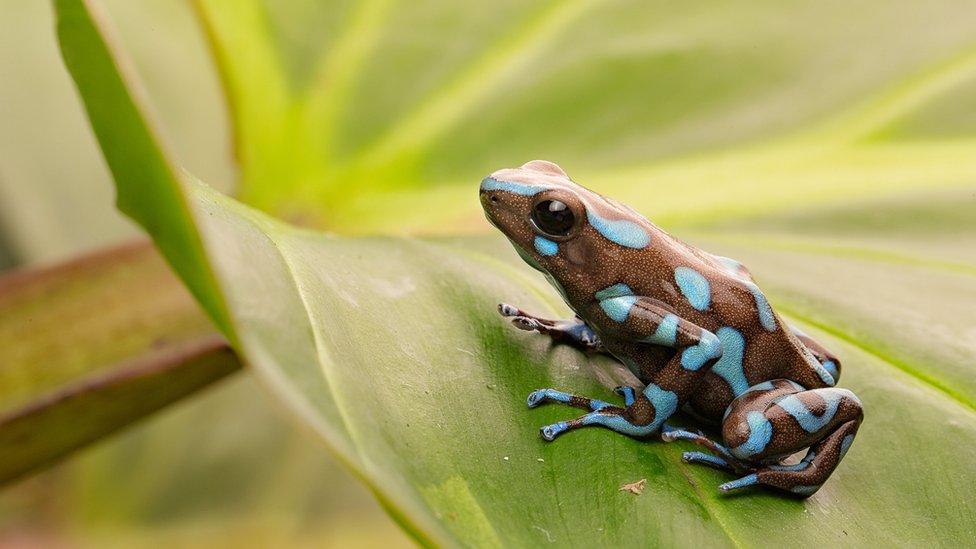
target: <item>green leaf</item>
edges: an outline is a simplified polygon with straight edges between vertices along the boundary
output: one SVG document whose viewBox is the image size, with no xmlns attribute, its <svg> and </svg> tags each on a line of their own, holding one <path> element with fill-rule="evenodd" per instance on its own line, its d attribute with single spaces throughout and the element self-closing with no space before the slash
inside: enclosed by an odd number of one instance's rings
<svg viewBox="0 0 976 549">
<path fill-rule="evenodd" d="M 98 35 L 92 18 L 100 16 L 86 10 L 87 2 L 57 1 L 58 32 L 66 65 L 73 70 L 77 87 L 84 101 L 97 138 L 106 149 L 127 150 L 127 154 L 106 154 L 105 159 L 113 176 L 118 180 L 139 180 L 140 189 L 117 187 L 117 201 L 119 209 L 138 220 L 158 239 L 157 244 L 165 256 L 180 272 L 190 290 L 210 314 L 217 325 L 226 333 L 226 314 L 209 265 L 203 253 L 197 233 L 193 228 L 186 199 L 178 187 L 172 184 L 180 178 L 179 171 L 169 161 L 144 116 L 136 107 L 137 99 L 131 97 L 122 82 L 122 74 L 132 71 L 131 67 L 119 66 L 108 53 L 108 46 Z M 73 32 L 64 32 L 63 28 L 71 28 Z"/>
<path fill-rule="evenodd" d="M 147 202 L 160 195 L 174 212 L 131 211 L 169 254 L 200 242 L 202 262 L 171 260 L 186 280 L 199 281 L 208 268 L 214 284 L 201 285 L 210 314 L 224 319 L 230 340 L 272 392 L 365 481 L 394 516 L 423 543 L 490 546 L 562 543 L 573 545 L 806 545 L 949 544 L 968 541 L 976 508 L 967 479 L 976 478 L 976 418 L 970 386 L 954 387 L 952 355 L 969 343 L 947 348 L 936 361 L 916 362 L 909 351 L 931 347 L 933 334 L 951 339 L 959 332 L 922 329 L 944 325 L 940 308 L 973 285 L 933 283 L 925 301 L 866 280 L 890 267 L 875 256 L 851 259 L 859 293 L 844 293 L 840 283 L 823 292 L 817 282 L 835 274 L 824 254 L 803 250 L 784 262 L 747 236 L 734 245 L 718 239 L 707 246 L 719 252 L 743 251 L 764 265 L 758 274 L 778 288 L 778 305 L 814 322 L 801 324 L 844 357 L 844 383 L 862 396 L 868 418 L 851 453 L 824 489 L 809 500 L 797 501 L 760 491 L 737 497 L 719 497 L 714 487 L 726 476 L 680 463 L 681 446 L 639 441 L 591 428 L 546 445 L 535 433 L 538 426 L 574 414 L 557 406 L 528 411 L 523 400 L 531 389 L 552 385 L 611 400 L 609 387 L 627 379 L 627 372 L 611 359 L 586 357 L 510 327 L 493 310 L 498 301 L 512 302 L 544 315 L 566 315 L 566 308 L 499 238 L 441 242 L 391 238 L 339 238 L 294 228 L 164 169 L 148 184 L 135 170 L 115 172 L 119 193 L 142 194 Z M 156 142 L 148 125 L 123 122 L 139 118 L 139 108 L 128 93 L 133 84 L 116 77 L 92 78 L 92 67 L 111 67 L 120 54 L 108 48 L 81 0 L 60 0 L 62 48 L 87 52 L 83 64 L 77 55 L 66 55 L 110 164 L 132 153 L 114 145 L 128 140 L 145 143 L 146 162 L 166 162 L 150 145 Z M 909 323 L 879 322 L 869 314 L 878 297 L 894 303 L 894 311 L 914 314 Z M 928 284 L 937 267 L 901 272 L 898 282 L 914 287 Z M 647 489 L 639 498 L 618 490 L 619 485 L 647 478 Z M 834 325 L 851 311 L 860 315 L 847 326 L 868 328 L 848 334 Z M 777 169 L 756 190 L 775 189 L 773 175 L 787 173 L 787 167 L 768 163 Z M 103 95 L 118 99 L 113 110 L 90 105 Z M 159 219 L 184 224 L 178 232 L 160 230 Z M 848 156 L 852 170 L 861 151 L 827 151 Z M 799 274 L 796 270 L 821 259 L 824 266 Z M 832 306 L 814 310 L 810 303 L 829 298 Z M 867 290 L 877 290 L 876 300 L 860 301 Z"/>
<path fill-rule="evenodd" d="M 320 545 L 347 547 L 400 547 L 410 543 L 403 532 L 386 514 L 360 482 L 323 451 L 321 443 L 284 415 L 251 375 L 243 372 L 158 412 L 149 419 L 76 454 L 58 466 L 0 490 L 0 535 L 8 539 L 44 539 L 55 531 L 63 544 L 75 546 L 136 545 L 201 546 L 256 543 L 275 546 Z"/>
<path fill-rule="evenodd" d="M 976 174 L 969 103 L 960 99 L 976 80 L 976 59 L 971 40 L 976 24 L 957 0 L 939 1 L 929 7 L 922 36 L 903 32 L 918 16 L 912 2 L 862 4 L 855 9 L 817 2 L 689 5 L 586 1 L 493 2 L 491 9 L 473 9 L 465 2 L 402 3 L 295 0 L 280 2 L 211 0 L 194 0 L 223 76 L 241 161 L 241 200 L 285 219 L 347 233 L 389 232 L 394 217 L 396 232 L 445 232 L 485 228 L 477 201 L 470 200 L 470 183 L 501 166 L 517 165 L 535 156 L 558 161 L 580 180 L 594 182 L 668 226 L 703 225 L 732 216 L 751 217 L 790 208 L 893 195 L 912 189 L 958 187 Z M 953 121 L 955 143 L 924 127 L 932 119 Z"/>
<path fill-rule="evenodd" d="M 10 273 L 0 279 L 0 452 L 5 457 L 0 464 L 0 484 L 49 464 L 72 451 L 105 436 L 239 369 L 239 363 L 191 298 L 147 243 L 139 243 L 76 259 L 61 266 Z"/>
</svg>

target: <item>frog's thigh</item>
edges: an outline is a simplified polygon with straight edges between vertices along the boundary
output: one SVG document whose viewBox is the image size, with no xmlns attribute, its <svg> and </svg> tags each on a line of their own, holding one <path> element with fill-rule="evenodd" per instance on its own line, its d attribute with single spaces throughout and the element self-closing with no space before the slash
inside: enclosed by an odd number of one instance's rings
<svg viewBox="0 0 976 549">
<path fill-rule="evenodd" d="M 782 377 L 784 353 L 778 351 L 787 343 L 782 337 L 782 333 L 770 333 L 763 330 L 743 337 L 741 333 L 731 328 L 723 327 L 716 331 L 723 344 L 723 354 L 721 358 L 703 378 L 700 387 L 690 401 L 691 406 L 697 414 L 717 422 L 721 420 L 730 403 L 760 381 Z"/>
<path fill-rule="evenodd" d="M 841 426 L 849 422 L 860 422 L 863 416 L 861 403 L 850 390 L 838 388 L 824 388 L 806 391 L 796 383 L 785 380 L 775 380 L 754 387 L 733 402 L 723 423 L 723 438 L 733 454 L 742 460 L 765 461 L 786 456 L 813 445 L 827 437 Z"/>
</svg>

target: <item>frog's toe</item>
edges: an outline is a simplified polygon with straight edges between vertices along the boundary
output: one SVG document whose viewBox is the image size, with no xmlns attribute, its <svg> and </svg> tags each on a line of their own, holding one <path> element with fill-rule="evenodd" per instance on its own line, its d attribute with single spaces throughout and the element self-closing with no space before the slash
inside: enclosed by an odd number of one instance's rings
<svg viewBox="0 0 976 549">
<path fill-rule="evenodd" d="M 500 303 L 497 307 L 499 313 L 503 316 L 508 317 L 517 316 L 520 314 L 520 310 L 516 307 L 509 304 L 504 303 Z"/>
<path fill-rule="evenodd" d="M 519 329 L 526 331 L 533 331 L 540 330 L 544 326 L 536 319 L 524 316 L 515 316 L 511 318 L 512 324 Z"/>
<path fill-rule="evenodd" d="M 534 408 L 544 403 L 548 400 L 547 396 L 547 392 L 551 390 L 547 389 L 539 389 L 529 394 L 527 398 L 527 404 L 529 408 Z"/>
<path fill-rule="evenodd" d="M 595 411 L 612 406 L 609 403 L 599 400 L 571 394 L 549 388 L 536 390 L 530 393 L 527 399 L 528 407 L 534 408 L 542 404 L 550 402 L 559 403 L 570 406 L 591 411 Z"/>
<path fill-rule="evenodd" d="M 731 469 L 738 472 L 744 472 L 750 470 L 749 466 L 735 457 L 728 448 L 721 444 L 712 440 L 700 433 L 695 433 L 682 429 L 672 428 L 662 432 L 661 437 L 664 442 L 672 442 L 678 440 L 682 440 L 694 443 L 714 452 L 715 456 L 709 456 L 719 458 Z M 697 455 L 699 454 L 706 455 L 700 452 L 689 452 L 684 455 L 692 454 Z"/>
<path fill-rule="evenodd" d="M 759 484 L 759 482 L 757 474 L 753 473 L 735 480 L 721 484 L 718 488 L 722 493 L 728 493 Z"/>
<path fill-rule="evenodd" d="M 613 391 L 625 399 L 625 406 L 631 406 L 635 401 L 636 396 L 635 391 L 632 387 L 626 386 L 618 386 Z"/>
<path fill-rule="evenodd" d="M 557 423 L 544 426 L 540 429 L 540 434 L 543 439 L 551 442 L 559 435 L 568 430 L 568 422 L 559 422 Z"/>
<path fill-rule="evenodd" d="M 695 451 L 687 451 L 689 452 L 684 452 L 682 458 L 684 462 L 689 463 L 705 465 L 729 472 L 733 472 L 734 468 L 723 458 L 707 453 Z"/>
</svg>

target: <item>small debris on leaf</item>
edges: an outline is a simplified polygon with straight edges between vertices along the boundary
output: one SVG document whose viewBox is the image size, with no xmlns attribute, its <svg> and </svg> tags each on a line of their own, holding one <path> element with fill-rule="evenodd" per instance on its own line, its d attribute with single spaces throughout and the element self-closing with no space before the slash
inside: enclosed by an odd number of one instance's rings
<svg viewBox="0 0 976 549">
<path fill-rule="evenodd" d="M 542 458 L 537 458 L 537 461 L 541 463 L 544 463 L 544 459 Z"/>
<path fill-rule="evenodd" d="M 505 456 L 504 455 L 503 460 L 508 461 L 509 461 L 509 456 Z"/>
<path fill-rule="evenodd" d="M 635 495 L 641 495 L 645 487 L 646 483 L 646 479 L 642 479 L 633 483 L 631 483 L 622 485 L 619 489 L 619 491 L 627 491 Z"/>
</svg>

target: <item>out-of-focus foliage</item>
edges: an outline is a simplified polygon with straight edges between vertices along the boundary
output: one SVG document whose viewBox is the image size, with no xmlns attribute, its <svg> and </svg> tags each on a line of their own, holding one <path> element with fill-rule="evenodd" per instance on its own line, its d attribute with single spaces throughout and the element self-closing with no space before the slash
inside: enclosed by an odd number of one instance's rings
<svg viewBox="0 0 976 549">
<path fill-rule="evenodd" d="M 194 0 L 212 41 L 228 96 L 241 166 L 241 199 L 284 218 L 346 232 L 455 231 L 483 227 L 469 185 L 492 170 L 538 157 L 559 161 L 582 181 L 619 196 L 666 225 L 708 224 L 714 216 L 756 216 L 780 209 L 871 198 L 912 188 L 959 185 L 973 179 L 976 162 L 969 153 L 976 123 L 959 97 L 976 87 L 975 20 L 961 15 L 971 7 L 964 1 L 858 3 L 838 2 L 601 2 L 595 1 L 493 2 L 491 9 L 473 9 L 465 3 L 344 2 L 233 0 Z M 928 147 L 929 139 L 960 138 L 956 146 Z M 951 118 L 952 131 L 932 131 Z M 710 192 L 681 192 L 690 185 Z"/>
<path fill-rule="evenodd" d="M 870 421 L 836 484 L 866 498 L 894 467 L 871 461 L 874 453 L 918 470 L 936 467 L 947 454 L 907 453 L 924 444 L 936 448 L 973 419 L 952 406 L 972 409 L 972 302 L 974 181 L 974 22 L 966 2 L 805 2 L 799 3 L 495 2 L 489 10 L 454 2 L 415 3 L 296 0 L 193 1 L 200 21 L 183 1 L 106 1 L 178 161 L 208 182 L 226 188 L 233 174 L 215 73 L 207 63 L 204 33 L 209 31 L 228 94 L 244 200 L 289 220 L 345 232 L 471 231 L 484 229 L 472 185 L 487 171 L 538 156 L 560 161 L 583 183 L 633 204 L 671 228 L 696 227 L 699 241 L 747 260 L 782 309 L 831 333 L 849 360 L 844 382 L 867 397 Z M 284 482 L 277 448 L 303 445 L 266 436 L 282 426 L 251 428 L 215 462 L 179 461 L 158 449 L 192 449 L 237 427 L 255 398 L 247 390 L 218 389 L 181 422 L 163 419 L 4 496 L 38 510 L 38 522 L 62 523 L 65 514 L 105 527 L 105 542 L 121 529 L 138 541 L 149 531 L 181 541 L 218 541 L 237 531 L 241 540 L 324 539 L 338 520 L 305 531 L 284 517 L 306 504 L 296 493 L 321 494 L 334 483 Z M 14 123 L 0 125 L 0 225 L 10 252 L 22 259 L 49 258 L 130 230 L 106 209 L 110 199 L 105 173 L 56 57 L 54 42 L 35 14 L 48 10 L 44 2 L 17 2 L 0 17 L 0 118 Z M 948 525 L 973 502 L 916 509 L 904 524 Z M 666 452 L 606 438 L 619 455 L 639 451 L 641 461 L 619 465 L 629 473 Z M 932 440 L 889 435 L 889 424 L 917 426 L 940 416 L 948 424 L 931 426 Z M 332 479 L 335 474 L 311 448 L 303 479 Z M 646 498 L 627 520 L 649 520 L 662 511 L 659 499 Z M 77 513 L 100 492 L 113 520 Z M 600 465 L 582 460 L 579 476 L 603 487 Z M 786 537 L 810 525 L 786 513 L 778 519 Z M 920 417 L 883 403 L 893 396 L 927 411 Z M 536 418 L 516 409 L 525 440 L 531 441 Z M 187 490 L 187 498 L 172 496 L 171 486 L 203 485 L 212 498 Z M 562 352 L 550 358 L 554 376 L 577 358 Z M 816 513 L 847 496 L 823 491 L 822 507 L 803 507 Z M 721 520 L 725 501 L 705 497 L 710 516 Z M 568 441 L 546 461 L 576 456 Z M 854 513 L 833 526 L 877 522 Z M 568 382 L 579 390 L 599 390 L 585 376 Z M 65 482 L 79 487 L 69 502 L 57 496 Z M 143 482 L 118 482 L 124 464 Z M 951 536 L 948 526 L 911 533 Z M 132 452 L 131 438 L 145 439 L 146 452 Z M 922 489 L 928 477 L 912 477 L 908 489 Z M 668 462 L 659 478 L 667 480 L 679 469 Z M 700 473 L 702 490 L 718 477 Z M 234 491 L 249 481 L 253 498 Z M 154 484 L 162 467 L 174 472 Z M 323 522 L 327 507 L 308 524 Z M 755 512 L 768 524 L 768 508 Z"/>
<path fill-rule="evenodd" d="M 186 404 L 153 418 L 47 472 L 5 487 L 0 494 L 0 545 L 37 542 L 99 547 L 170 544 L 209 547 L 254 542 L 279 544 L 395 546 L 405 544 L 404 537 L 356 480 L 305 434 L 284 423 L 246 379 L 218 385 Z M 52 262 L 137 233 L 114 208 L 112 185 L 54 40 L 53 8 L 48 2 L 3 1 L 0 11 L 0 218 L 0 269 L 16 263 Z M 134 276 L 127 286 L 105 278 L 88 309 L 69 296 L 89 280 L 66 274 L 61 311 L 41 308 L 46 301 L 25 302 L 16 317 L 5 307 L 2 319 L 10 338 L 0 351 L 7 371 L 29 361 L 28 373 L 92 374 L 94 368 L 118 366 L 124 358 L 141 358 L 139 334 L 156 337 L 213 333 L 184 290 L 170 287 L 172 276 L 156 258 L 138 274 L 123 262 L 105 264 L 108 269 Z M 106 1 L 113 18 L 123 22 L 122 37 L 182 164 L 228 190 L 234 175 L 223 101 L 201 31 L 189 4 L 180 0 Z M 135 305 L 147 301 L 157 304 L 150 323 L 138 322 L 122 330 L 99 331 L 117 318 L 139 318 Z M 78 429 L 45 440 L 48 449 L 87 433 Z M 85 426 L 90 436 L 113 424 L 104 417 Z M 37 320 L 59 314 L 41 333 L 34 330 Z M 2 391 L 23 390 L 28 383 L 3 384 Z M 140 299 L 107 299 L 127 291 Z M 189 378 L 172 384 L 171 389 L 188 386 Z M 119 418 L 132 421 L 132 408 Z M 185 305 L 189 315 L 172 314 Z M 40 398 L 55 394 L 47 390 L 36 393 Z"/>
<path fill-rule="evenodd" d="M 764 493 L 722 499 L 711 489 L 722 475 L 679 463 L 680 447 L 643 443 L 593 429 L 548 446 L 534 437 L 532 426 L 561 416 L 559 409 L 525 412 L 522 397 L 538 386 L 573 386 L 584 392 L 600 391 L 582 357 L 567 350 L 551 352 L 540 339 L 510 331 L 493 313 L 494 300 L 516 301 L 536 311 L 566 312 L 497 241 L 464 240 L 445 245 L 406 239 L 355 239 L 319 235 L 275 221 L 175 171 L 155 146 L 159 139 L 146 124 L 131 81 L 113 72 L 122 55 L 102 42 L 103 29 L 80 0 L 60 0 L 60 36 L 66 56 L 122 196 L 147 195 L 122 205 L 143 225 L 270 389 L 359 473 L 407 529 L 421 541 L 486 545 L 566 541 L 587 545 L 598 543 L 817 544 L 950 543 L 968 539 L 975 502 L 965 480 L 976 477 L 971 453 L 976 444 L 973 386 L 963 382 L 969 365 L 956 360 L 976 349 L 965 335 L 974 313 L 955 306 L 976 293 L 966 254 L 951 265 L 885 238 L 877 249 L 857 246 L 874 232 L 855 212 L 830 212 L 819 219 L 855 218 L 844 243 L 816 240 L 818 218 L 809 219 L 811 237 L 799 242 L 790 232 L 758 233 L 740 218 L 807 202 L 824 203 L 817 192 L 847 199 L 871 199 L 879 212 L 879 195 L 946 187 L 947 196 L 971 196 L 974 162 L 964 154 L 966 143 L 879 143 L 873 140 L 910 107 L 968 75 L 973 61 L 965 55 L 834 121 L 789 140 L 741 152 L 647 168 L 683 183 L 672 211 L 693 206 L 713 223 L 724 220 L 744 234 L 701 235 L 701 241 L 763 267 L 756 273 L 770 284 L 778 303 L 845 356 L 845 384 L 860 392 L 870 417 L 844 466 L 818 496 L 800 503 Z M 415 166 L 422 139 L 453 104 L 469 97 L 464 85 L 428 119 L 405 117 L 410 132 L 382 144 L 364 175 L 375 168 Z M 293 215 L 296 199 L 309 200 L 303 177 L 275 188 L 277 150 L 242 176 L 258 189 L 244 189 L 243 197 L 273 207 Z M 580 4 L 560 4 L 532 23 L 530 37 L 549 36 Z M 211 29 L 231 43 L 256 33 L 246 9 Z M 641 499 L 618 493 L 616 488 L 635 474 L 653 479 Z M 237 140 L 241 154 L 264 154 L 265 147 L 252 147 L 268 129 L 249 134 L 246 119 Z M 595 362 L 600 381 L 612 386 L 620 371 L 606 360 Z M 941 202 L 889 206 L 889 210 L 953 211 Z M 734 189 L 736 199 L 751 198 L 747 209 L 713 200 Z M 760 176 L 750 181 L 708 179 L 731 170 Z M 630 189 L 638 204 L 655 200 L 654 188 Z M 953 225 L 962 242 L 973 242 L 972 223 Z M 935 340 L 944 348 L 921 362 L 917 355 Z M 810 181 L 803 168 L 816 168 L 825 181 Z M 266 60 L 266 54 L 241 51 L 240 59 Z M 502 57 L 492 57 L 480 73 L 489 75 Z M 159 210 L 139 206 L 154 196 L 162 202 Z M 152 167 L 151 180 L 139 177 L 138 164 Z M 228 80 L 244 94 L 262 89 Z M 261 102 L 277 97 L 271 89 L 255 94 Z M 117 144 L 138 143 L 135 156 Z M 292 168 L 305 170 L 301 149 Z M 821 280 L 831 276 L 846 280 L 833 286 Z M 239 96 L 244 119 L 252 106 Z M 904 291 L 927 283 L 927 293 Z M 795 224 L 788 216 L 772 223 Z"/>
<path fill-rule="evenodd" d="M 65 454 L 161 408 L 240 368 L 230 349 L 148 243 L 141 243 L 85 257 L 55 268 L 27 270 L 0 278 L 0 415 L 0 485 L 50 463 Z"/>
<path fill-rule="evenodd" d="M 239 547 L 243 546 L 352 547 L 408 547 L 405 537 L 358 482 L 337 466 L 319 443 L 281 419 L 280 414 L 248 375 L 239 375 L 219 383 L 197 397 L 154 416 L 150 424 L 134 428 L 77 455 L 72 460 L 0 493 L 0 544 L 37 546 L 64 545 L 82 547 Z"/>
<path fill-rule="evenodd" d="M 19 262 L 49 262 L 135 235 L 137 231 L 112 207 L 113 195 L 106 170 L 62 63 L 53 34 L 53 16 L 51 2 L 4 0 L 0 17 L 0 140 L 0 241 Z M 122 37 L 148 87 L 154 108 L 164 122 L 165 131 L 184 166 L 206 176 L 216 187 L 229 190 L 233 175 L 225 114 L 219 84 L 208 56 L 204 38 L 188 4 L 181 0 L 107 1 L 113 16 L 124 22 Z"/>
</svg>

